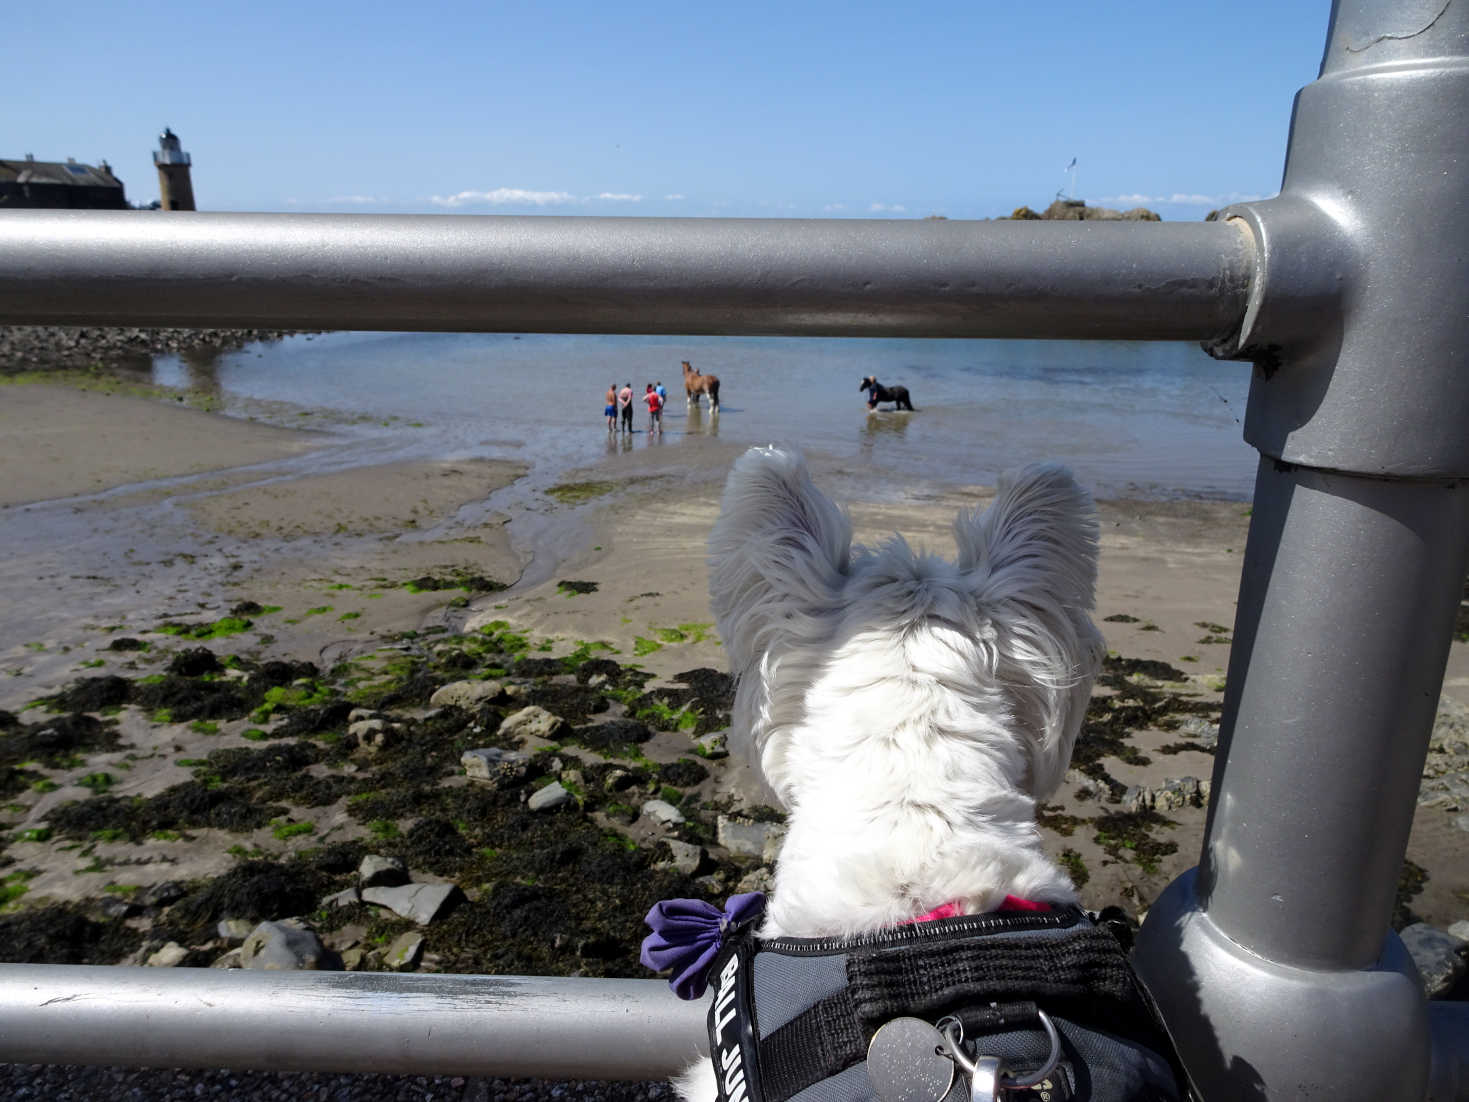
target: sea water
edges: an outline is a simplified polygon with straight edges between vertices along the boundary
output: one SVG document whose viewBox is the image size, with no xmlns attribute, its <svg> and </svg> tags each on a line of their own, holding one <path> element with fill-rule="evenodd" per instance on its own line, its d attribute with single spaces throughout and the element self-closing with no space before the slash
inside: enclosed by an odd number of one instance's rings
<svg viewBox="0 0 1469 1102">
<path fill-rule="evenodd" d="M 897 484 L 910 479 L 988 485 L 1001 470 L 1040 459 L 1068 463 L 1101 497 L 1249 497 L 1257 456 L 1241 439 L 1249 365 L 1215 362 L 1194 345 L 1165 343 L 974 340 L 670 337 L 352 332 L 301 335 L 212 357 L 160 358 L 152 369 L 159 384 L 203 387 L 230 404 L 254 401 L 336 411 L 375 459 L 439 455 L 520 458 L 542 472 L 588 465 L 643 447 L 696 449 L 716 439 L 725 444 L 790 443 Z M 670 395 L 661 438 L 647 436 L 647 408 L 636 400 L 635 436 L 609 447 L 603 408 L 607 386 L 630 384 L 639 399 L 648 383 L 662 382 Z M 908 388 L 917 412 L 869 412 L 858 384 L 869 375 Z M 686 406 L 680 363 L 721 378 L 719 415 Z"/>
</svg>

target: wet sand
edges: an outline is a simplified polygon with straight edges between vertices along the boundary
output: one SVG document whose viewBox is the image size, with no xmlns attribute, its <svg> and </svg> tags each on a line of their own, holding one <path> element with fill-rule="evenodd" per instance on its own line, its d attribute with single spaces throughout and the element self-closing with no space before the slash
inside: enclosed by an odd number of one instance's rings
<svg viewBox="0 0 1469 1102">
<path fill-rule="evenodd" d="M 247 600 L 269 610 L 247 632 L 206 644 L 218 652 L 332 663 L 379 648 L 401 631 L 468 630 L 502 619 L 561 653 L 589 640 L 604 643 L 660 678 L 702 666 L 725 668 L 708 607 L 704 542 L 716 514 L 723 473 L 739 448 L 706 441 L 699 449 L 609 446 L 605 460 L 578 470 L 549 472 L 449 455 L 432 462 L 367 466 L 299 477 L 270 463 L 331 445 L 330 437 L 231 419 L 136 398 L 79 393 L 60 386 L 11 386 L 0 406 L 0 464 L 6 471 L 0 580 L 0 707 L 31 723 L 42 715 L 28 704 L 78 679 L 119 670 L 127 656 L 105 649 L 117 635 L 147 632 L 168 619 L 217 620 Z M 1115 655 L 1170 664 L 1185 676 L 1169 692 L 1217 707 L 1225 672 L 1249 507 L 1239 502 L 1101 502 L 1102 550 L 1097 615 Z M 1091 906 L 1119 901 L 1141 911 L 1166 883 L 1197 860 L 1205 813 L 1200 806 L 1170 810 L 1158 834 L 1174 848 L 1140 865 L 1065 820 L 1070 811 L 1097 809 L 1095 787 L 1075 773 L 1056 802 L 1046 830 L 1055 852 L 1070 850 L 1089 878 L 1082 892 Z M 882 483 L 867 472 L 816 456 L 816 480 L 840 499 L 861 490 L 850 509 L 859 543 L 902 531 L 913 544 L 950 553 L 953 513 L 986 501 L 986 488 Z M 1441 926 L 1469 914 L 1469 871 L 1454 810 L 1421 808 L 1408 855 L 1430 878 L 1413 909 Z M 1184 777 L 1208 780 L 1213 757 L 1201 749 L 1180 749 L 1176 731 L 1140 729 L 1129 737 L 1145 763 L 1106 759 L 1106 770 L 1120 784 L 1152 787 Z M 1445 695 L 1469 705 L 1469 646 L 1454 644 Z M 39 819 L 64 791 L 21 802 L 0 816 L 7 830 Z M 176 726 L 165 735 L 172 753 L 199 756 L 224 744 Z M 508 588 L 494 592 L 413 586 L 422 579 L 488 578 Z M 62 898 L 76 880 L 59 863 L 41 884 Z M 161 774 L 128 779 L 141 794 L 179 779 Z M 49 447 L 46 430 L 54 437 L 98 442 L 96 447 Z M 576 594 L 566 581 L 594 582 L 595 591 Z M 222 852 L 198 867 L 217 871 Z"/>
</svg>

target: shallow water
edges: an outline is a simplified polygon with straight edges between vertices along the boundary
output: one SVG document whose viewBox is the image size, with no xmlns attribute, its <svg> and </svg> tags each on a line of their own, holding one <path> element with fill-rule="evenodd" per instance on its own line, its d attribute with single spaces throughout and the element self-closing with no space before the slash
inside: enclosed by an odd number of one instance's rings
<svg viewBox="0 0 1469 1102">
<path fill-rule="evenodd" d="M 152 367 L 155 382 L 204 388 L 231 402 L 261 400 L 337 410 L 357 418 L 358 453 L 374 460 L 432 454 L 521 458 L 542 472 L 569 469 L 651 446 L 695 448 L 715 436 L 722 444 L 788 443 L 833 458 L 858 476 L 868 468 L 900 483 L 905 477 L 963 484 L 990 483 L 1001 470 L 1038 459 L 1063 460 L 1102 496 L 1248 498 L 1256 455 L 1241 439 L 1249 365 L 1214 362 L 1194 345 L 1099 342 L 376 333 L 303 335 L 204 359 L 161 358 Z M 607 384 L 631 382 L 637 395 L 659 380 L 671 395 L 662 439 L 646 437 L 647 415 L 639 403 L 634 440 L 608 442 L 602 410 Z M 857 385 L 866 374 L 910 388 L 917 413 L 869 413 Z M 720 414 L 685 409 L 680 360 L 722 379 Z"/>
</svg>

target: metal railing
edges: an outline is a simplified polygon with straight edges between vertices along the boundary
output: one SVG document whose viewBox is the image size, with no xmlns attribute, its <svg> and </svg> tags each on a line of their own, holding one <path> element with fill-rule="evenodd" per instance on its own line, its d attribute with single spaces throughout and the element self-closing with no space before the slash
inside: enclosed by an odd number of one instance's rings
<svg viewBox="0 0 1469 1102">
<path fill-rule="evenodd" d="M 0 322 L 547 332 L 1213 340 L 1235 333 L 1244 314 L 1254 258 L 1246 230 L 1220 223 L 1134 225 L 1096 222 L 1006 222 L 216 214 L 139 218 L 135 212 L 16 211 L 0 221 Z"/>
<path fill-rule="evenodd" d="M 1206 832 L 1198 868 L 1176 881 L 1150 910 L 1135 954 L 1204 1098 L 1469 1099 L 1469 1016 L 1462 1005 L 1425 1004 L 1417 971 L 1388 924 L 1469 554 L 1468 224 L 1469 4 L 1336 0 L 1320 77 L 1298 95 L 1281 196 L 1228 209 L 1218 223 L 1193 225 L 828 222 L 9 213 L 0 216 L 0 321 L 87 324 L 243 325 L 598 332 L 1200 339 L 1218 356 L 1255 362 L 1244 436 L 1261 452 Z M 375 1040 L 350 1069 L 610 1076 L 663 1074 L 697 1044 L 697 1014 L 636 983 L 569 1009 L 558 994 L 569 981 L 399 976 L 243 976 L 0 965 L 0 1060 L 190 1063 L 306 1068 L 342 1067 L 276 1033 L 279 1020 L 350 1035 L 366 1020 Z M 186 1052 L 137 1025 L 159 1014 L 196 1034 L 226 1013 L 241 1043 L 214 1039 Z M 463 1022 L 415 1053 L 400 1043 L 443 1013 Z M 583 1031 L 527 1060 L 570 1016 Z"/>
</svg>

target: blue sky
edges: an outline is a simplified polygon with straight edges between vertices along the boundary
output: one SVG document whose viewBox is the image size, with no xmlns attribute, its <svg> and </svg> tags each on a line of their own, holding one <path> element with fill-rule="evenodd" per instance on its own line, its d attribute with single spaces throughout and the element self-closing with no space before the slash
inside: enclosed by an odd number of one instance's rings
<svg viewBox="0 0 1469 1102">
<path fill-rule="evenodd" d="M 1169 219 L 1197 219 L 1224 201 L 1273 195 L 1279 187 L 1293 94 L 1316 76 L 1325 39 L 1329 0 L 1019 4 L 921 3 L 905 6 L 858 3 L 502 2 L 137 2 L 21 4 L 9 17 L 0 52 L 10 92 L 0 104 L 0 158 L 109 160 L 135 203 L 158 197 L 151 152 L 163 125 L 173 127 L 194 159 L 194 186 L 201 210 L 802 217 L 988 217 L 1046 203 L 1073 183 L 1066 166 L 1076 158 L 1075 193 L 1097 206 L 1150 206 Z"/>
</svg>

